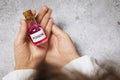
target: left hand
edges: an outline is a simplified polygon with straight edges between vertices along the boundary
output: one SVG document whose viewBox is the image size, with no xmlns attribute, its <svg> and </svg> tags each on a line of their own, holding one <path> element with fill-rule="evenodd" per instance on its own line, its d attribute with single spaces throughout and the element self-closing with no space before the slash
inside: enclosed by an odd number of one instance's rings
<svg viewBox="0 0 120 80">
<path fill-rule="evenodd" d="M 52 33 L 49 41 L 49 45 L 46 56 L 45 60 L 47 64 L 60 68 L 63 67 L 70 62 L 75 59 L 79 58 L 81 56 L 79 56 L 77 51 L 71 39 L 68 34 L 61 30 L 58 26 L 54 24 L 52 27 Z"/>
<path fill-rule="evenodd" d="M 40 65 L 44 58 L 45 57 L 48 46 L 48 42 L 45 43 L 39 46 L 34 46 L 28 37 L 27 32 L 27 25 L 25 21 L 26 20 L 21 20 L 21 25 L 17 38 L 15 39 L 14 46 L 15 63 L 15 70 L 22 69 L 38 69 L 36 68 Z M 50 17 L 52 10 L 45 6 L 40 10 L 40 11 L 36 19 L 38 19 L 36 20 L 40 22 L 38 23 L 42 26 L 46 33 L 49 39 L 49 37 L 51 32 L 51 28 L 53 24 L 52 18 L 51 20 Z M 35 15 L 36 14 L 35 11 L 33 11 L 31 12 Z"/>
</svg>

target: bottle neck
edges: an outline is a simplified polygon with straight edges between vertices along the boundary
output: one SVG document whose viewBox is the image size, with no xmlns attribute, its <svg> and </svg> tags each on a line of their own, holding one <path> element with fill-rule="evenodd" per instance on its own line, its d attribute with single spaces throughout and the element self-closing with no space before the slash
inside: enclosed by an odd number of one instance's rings
<svg viewBox="0 0 120 80">
<path fill-rule="evenodd" d="M 28 27 L 30 27 L 37 22 L 36 21 L 33 17 L 33 19 L 26 19 L 26 20 Z"/>
</svg>

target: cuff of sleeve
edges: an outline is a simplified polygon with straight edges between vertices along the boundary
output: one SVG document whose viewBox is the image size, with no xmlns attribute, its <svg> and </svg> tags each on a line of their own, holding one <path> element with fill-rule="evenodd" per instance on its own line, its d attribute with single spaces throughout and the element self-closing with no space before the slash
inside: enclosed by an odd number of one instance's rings
<svg viewBox="0 0 120 80">
<path fill-rule="evenodd" d="M 4 77 L 3 78 L 2 80 L 34 80 L 35 76 L 37 72 L 36 70 L 32 69 L 27 69 L 23 70 L 16 70 L 12 72 L 11 72 Z"/>
<path fill-rule="evenodd" d="M 91 76 L 95 76 L 95 75 L 98 71 L 100 68 L 98 64 L 97 66 L 96 60 L 91 57 L 90 57 L 86 55 L 87 56 L 83 56 L 72 61 L 63 67 L 62 70 L 63 71 L 69 74 L 69 72 L 76 71 L 86 76 L 91 77 Z"/>
</svg>

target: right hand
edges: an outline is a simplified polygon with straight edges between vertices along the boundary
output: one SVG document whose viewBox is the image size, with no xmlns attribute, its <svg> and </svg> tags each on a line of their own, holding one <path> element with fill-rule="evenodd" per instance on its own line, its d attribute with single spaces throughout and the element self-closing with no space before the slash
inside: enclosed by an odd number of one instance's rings
<svg viewBox="0 0 120 80">
<path fill-rule="evenodd" d="M 42 44 L 39 46 L 34 46 L 33 44 L 28 37 L 27 33 L 28 29 L 27 24 L 24 19 L 23 21 L 22 19 L 21 24 L 21 26 L 17 37 L 16 38 L 15 42 L 14 43 L 14 47 L 15 63 L 15 70 L 24 69 L 36 69 L 40 66 L 44 59 L 45 58 L 48 47 L 48 40 L 46 43 Z M 51 19 L 50 18 L 52 10 L 51 9 L 46 7 L 45 5 L 40 11 L 37 17 L 36 18 L 38 22 L 39 20 L 39 23 L 46 32 L 48 39 L 49 37 L 50 36 L 53 23 L 53 20 Z M 33 15 L 34 15 L 37 13 L 34 11 L 32 11 Z"/>
<path fill-rule="evenodd" d="M 46 62 L 51 65 L 58 67 L 62 67 L 71 61 L 81 56 L 78 55 L 78 53 L 72 41 L 68 35 L 66 35 L 68 34 L 62 31 L 62 30 L 58 28 L 59 27 L 54 24 L 52 27 L 52 32 L 51 37 L 49 41 L 48 52 L 47 50 L 46 58 Z"/>
</svg>

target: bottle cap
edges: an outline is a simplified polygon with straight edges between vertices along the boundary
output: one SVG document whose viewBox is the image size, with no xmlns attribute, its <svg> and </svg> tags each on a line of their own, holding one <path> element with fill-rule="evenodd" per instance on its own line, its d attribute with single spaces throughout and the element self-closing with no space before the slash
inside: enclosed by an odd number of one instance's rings
<svg viewBox="0 0 120 80">
<path fill-rule="evenodd" d="M 23 14 L 26 19 L 26 20 L 33 19 L 34 16 L 33 15 L 31 10 L 26 10 L 28 11 L 23 12 Z"/>
</svg>

